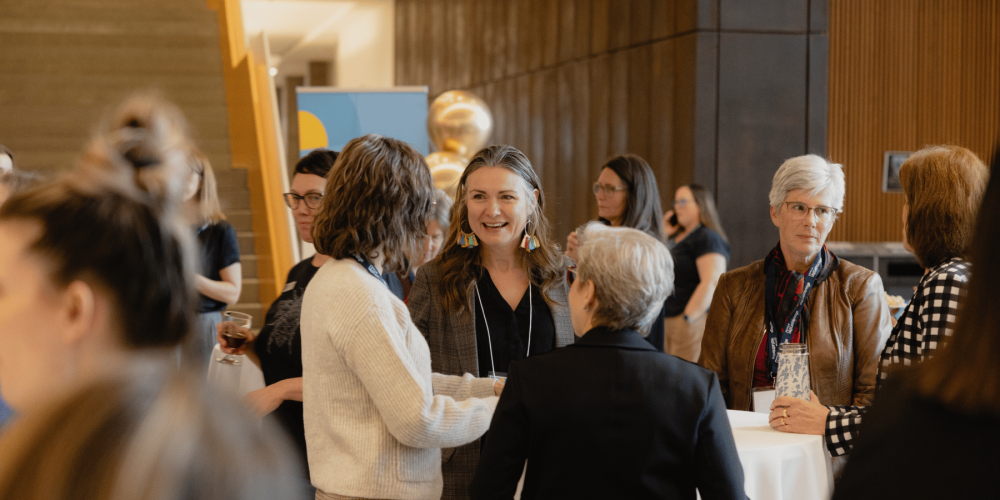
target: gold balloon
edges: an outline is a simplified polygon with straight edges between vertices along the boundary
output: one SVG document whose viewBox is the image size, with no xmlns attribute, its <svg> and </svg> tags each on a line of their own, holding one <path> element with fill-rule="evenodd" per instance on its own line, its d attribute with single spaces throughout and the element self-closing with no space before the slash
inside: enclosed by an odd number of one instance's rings
<svg viewBox="0 0 1000 500">
<path fill-rule="evenodd" d="M 436 152 L 429 155 L 425 158 L 430 169 L 435 187 L 443 190 L 450 196 L 454 197 L 457 187 L 457 183 L 465 169 L 469 161 L 465 158 L 455 153 L 449 152 Z"/>
<path fill-rule="evenodd" d="M 441 94 L 431 104 L 428 115 L 428 130 L 432 141 L 439 151 L 456 153 L 463 157 L 469 157 L 485 146 L 493 131 L 493 117 L 486 103 L 476 95 L 466 91 L 449 91 Z"/>
</svg>

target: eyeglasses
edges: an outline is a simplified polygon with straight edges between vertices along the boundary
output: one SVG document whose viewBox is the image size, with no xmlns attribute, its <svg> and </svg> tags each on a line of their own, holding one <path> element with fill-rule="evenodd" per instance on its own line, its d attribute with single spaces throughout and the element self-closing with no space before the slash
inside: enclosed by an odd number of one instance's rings
<svg viewBox="0 0 1000 500">
<path fill-rule="evenodd" d="M 676 207 L 684 207 L 688 204 L 689 200 L 687 199 L 681 199 L 679 200 L 675 200 L 672 204 Z"/>
<path fill-rule="evenodd" d="M 595 195 L 602 191 L 603 191 L 605 195 L 612 195 L 617 192 L 622 191 L 627 191 L 627 189 L 622 187 L 618 187 L 608 184 L 602 184 L 598 182 L 594 184 L 593 189 Z"/>
<path fill-rule="evenodd" d="M 318 209 L 324 195 L 316 193 L 309 193 L 303 196 L 293 193 L 284 193 L 283 195 L 286 205 L 293 210 L 297 209 L 301 201 L 305 201 L 306 206 L 311 209 Z"/>
<path fill-rule="evenodd" d="M 804 203 L 796 202 L 784 202 L 788 208 L 790 217 L 794 220 L 798 220 L 803 219 L 809 216 L 810 211 L 814 212 L 820 221 L 826 223 L 830 222 L 836 218 L 841 211 L 831 207 L 822 206 L 810 207 Z"/>
</svg>

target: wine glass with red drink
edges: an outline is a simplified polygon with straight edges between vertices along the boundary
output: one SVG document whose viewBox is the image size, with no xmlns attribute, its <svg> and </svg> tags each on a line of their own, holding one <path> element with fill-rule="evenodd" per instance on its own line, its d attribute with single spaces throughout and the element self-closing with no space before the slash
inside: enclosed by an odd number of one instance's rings
<svg viewBox="0 0 1000 500">
<path fill-rule="evenodd" d="M 248 314 L 232 311 L 228 311 L 223 314 L 223 330 L 222 334 L 229 348 L 234 349 L 238 349 L 244 345 L 247 339 L 247 335 L 241 328 L 250 329 L 252 321 L 252 316 Z M 241 360 L 232 354 L 227 354 L 216 359 L 217 362 L 237 366 L 242 364 Z"/>
</svg>

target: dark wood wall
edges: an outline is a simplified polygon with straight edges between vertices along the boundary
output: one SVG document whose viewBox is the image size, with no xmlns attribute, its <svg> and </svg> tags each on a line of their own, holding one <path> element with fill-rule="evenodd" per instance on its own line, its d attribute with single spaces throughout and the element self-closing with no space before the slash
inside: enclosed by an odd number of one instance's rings
<svg viewBox="0 0 1000 500">
<path fill-rule="evenodd" d="M 669 209 L 675 187 L 695 180 L 716 191 L 724 225 L 734 246 L 731 266 L 743 265 L 762 256 L 778 237 L 767 215 L 767 193 L 774 170 L 785 158 L 811 151 L 826 152 L 826 0 L 620 0 L 396 0 L 396 84 L 429 86 L 432 99 L 445 90 L 467 89 L 483 97 L 496 117 L 492 142 L 512 144 L 527 153 L 541 178 L 558 242 L 576 226 L 596 216 L 596 204 L 590 188 L 607 158 L 630 151 L 647 159 L 655 171 L 665 209 Z"/>
<path fill-rule="evenodd" d="M 901 209 L 905 199 L 902 193 L 883 193 L 881 189 L 884 151 L 913 151 L 932 144 L 955 144 L 967 147 L 989 162 L 1000 139 L 1000 2 L 989 0 L 886 0 L 878 2 L 835 0 L 831 3 L 830 98 L 830 157 L 844 164 L 848 191 L 843 214 L 830 237 L 848 241 L 902 241 Z"/>
</svg>

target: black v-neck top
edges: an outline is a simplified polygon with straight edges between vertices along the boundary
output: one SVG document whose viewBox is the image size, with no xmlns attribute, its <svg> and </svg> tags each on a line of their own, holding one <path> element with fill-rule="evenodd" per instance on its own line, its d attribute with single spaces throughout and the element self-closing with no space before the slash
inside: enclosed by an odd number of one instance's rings
<svg viewBox="0 0 1000 500">
<path fill-rule="evenodd" d="M 479 297 L 474 296 L 477 349 L 479 371 L 478 376 L 485 377 L 493 370 L 506 374 L 510 362 L 525 358 L 529 340 L 529 316 L 531 320 L 530 356 L 551 351 L 555 348 L 555 327 L 551 311 L 540 290 L 535 285 L 529 285 L 530 293 L 526 290 L 516 308 L 512 310 L 493 282 L 488 271 L 483 267 L 481 277 L 477 282 Z M 490 346 L 492 346 L 492 364 L 490 353 Z"/>
</svg>

